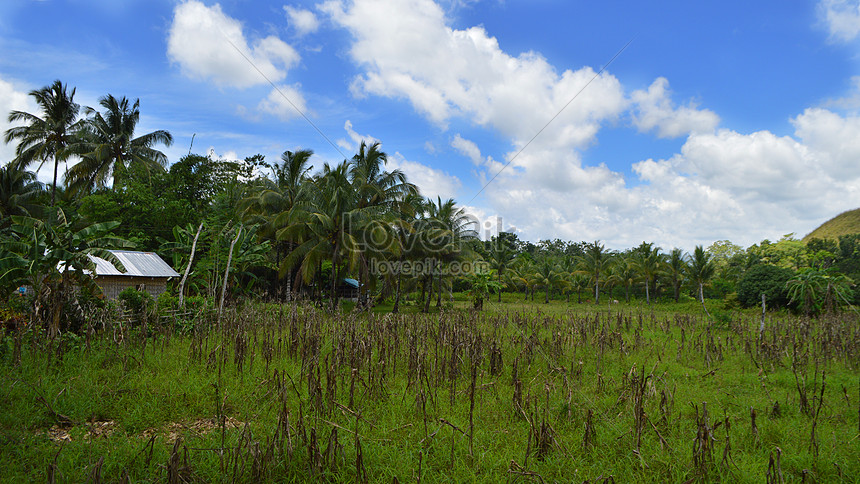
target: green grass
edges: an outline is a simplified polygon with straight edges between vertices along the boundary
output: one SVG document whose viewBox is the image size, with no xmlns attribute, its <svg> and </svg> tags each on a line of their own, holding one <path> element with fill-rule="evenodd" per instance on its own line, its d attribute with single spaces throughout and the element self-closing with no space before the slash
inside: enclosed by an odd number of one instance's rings
<svg viewBox="0 0 860 484">
<path fill-rule="evenodd" d="M 7 335 L 0 347 L 0 475 L 5 482 L 45 481 L 52 471 L 57 481 L 120 480 L 127 474 L 131 482 L 168 482 L 170 473 L 199 482 L 303 482 L 314 479 L 354 483 L 360 473 L 375 482 L 496 482 L 500 481 L 599 482 L 611 475 L 615 482 L 764 482 L 770 457 L 780 451 L 781 470 L 788 481 L 800 481 L 805 473 L 815 482 L 856 482 L 860 477 L 858 422 L 860 331 L 855 317 L 821 319 L 807 324 L 784 314 L 770 315 L 762 346 L 757 344 L 758 314 L 731 312 L 725 325 L 708 323 L 698 304 L 579 304 L 561 301 L 488 300 L 483 313 L 466 311 L 469 301 L 458 295 L 451 310 L 422 315 L 415 306 L 404 306 L 404 314 L 343 312 L 334 317 L 313 308 L 254 304 L 227 315 L 219 330 L 213 320 L 197 321 L 197 335 L 180 335 L 164 327 L 145 340 L 139 333 L 126 331 L 121 341 L 112 327 L 93 337 L 88 350 L 83 338 L 66 337 L 62 349 L 27 332 Z M 826 372 L 823 403 L 816 424 L 817 456 L 811 444 L 812 416 L 800 412 L 795 370 L 813 407 L 817 409 L 822 371 Z M 713 449 L 700 467 L 694 466 L 697 420 L 706 405 Z M 638 439 L 634 425 L 637 388 L 641 389 L 645 422 Z M 594 412 L 595 445 L 583 447 L 587 412 Z M 500 372 L 491 374 L 493 347 L 501 356 Z M 543 449 L 534 429 L 551 429 Z M 756 409 L 758 437 L 753 434 L 749 409 Z M 68 433 L 70 441 L 50 437 L 50 430 Z M 515 403 L 514 365 L 520 389 L 519 406 Z M 16 337 L 22 348 L 20 362 L 13 356 Z M 106 424 L 111 430 L 95 436 L 94 431 Z M 722 463 L 727 440 L 731 443 L 726 463 Z M 177 436 L 181 438 L 176 456 L 172 455 Z M 776 401 L 782 412 L 771 416 Z M 357 466 L 359 442 L 363 466 Z"/>
</svg>

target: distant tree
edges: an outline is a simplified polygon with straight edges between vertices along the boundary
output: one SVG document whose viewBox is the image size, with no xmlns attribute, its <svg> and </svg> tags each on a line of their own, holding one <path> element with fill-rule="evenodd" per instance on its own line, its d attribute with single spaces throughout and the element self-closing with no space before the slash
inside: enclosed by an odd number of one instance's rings
<svg viewBox="0 0 860 484">
<path fill-rule="evenodd" d="M 698 293 L 699 299 L 706 314 L 710 317 L 704 302 L 704 287 L 710 280 L 713 276 L 715 271 L 715 266 L 711 260 L 711 256 L 699 244 L 695 249 L 688 263 L 687 271 L 690 281 L 695 284 Z"/>
<path fill-rule="evenodd" d="M 680 297 L 680 289 L 684 279 L 686 263 L 685 260 L 686 258 L 682 250 L 678 248 L 674 248 L 668 255 L 664 269 L 666 274 L 670 280 L 673 290 L 673 297 L 675 302 L 678 302 Z"/>
<path fill-rule="evenodd" d="M 822 269 L 814 267 L 808 267 L 802 269 L 786 283 L 791 302 L 801 307 L 807 317 L 818 314 L 822 312 L 829 313 L 840 307 L 850 304 L 851 288 L 854 284 L 852 280 L 843 274 L 838 273 L 830 269 Z"/>
<path fill-rule="evenodd" d="M 630 302 L 630 289 L 638 278 L 638 267 L 635 255 L 629 252 L 617 255 L 614 259 L 613 264 L 612 276 L 616 283 L 624 287 L 625 291 L 625 302 Z"/>
<path fill-rule="evenodd" d="M 565 280 L 562 274 L 558 269 L 553 258 L 549 256 L 544 256 L 535 263 L 535 271 L 532 275 L 533 283 L 536 288 L 543 288 L 545 291 L 545 303 L 548 303 L 551 290 L 564 284 Z"/>
<path fill-rule="evenodd" d="M 599 297 L 601 276 L 608 268 L 610 261 L 609 252 L 606 251 L 605 246 L 598 241 L 586 245 L 585 253 L 581 260 L 582 270 L 591 277 L 592 282 L 594 285 L 595 304 L 599 304 Z"/>
<path fill-rule="evenodd" d="M 786 307 L 790 301 L 786 284 L 794 275 L 792 270 L 767 264 L 760 264 L 749 269 L 739 281 L 737 294 L 738 302 L 745 307 L 760 305 L 762 293 L 766 296 L 767 305 L 773 308 Z"/>
<path fill-rule="evenodd" d="M 655 280 L 658 273 L 662 266 L 662 258 L 659 247 L 653 247 L 653 243 L 647 243 L 643 241 L 641 245 L 636 248 L 634 252 L 637 266 L 645 282 L 646 298 L 647 304 L 651 305 L 651 300 L 649 288 L 651 282 Z"/>
<path fill-rule="evenodd" d="M 496 271 L 499 284 L 501 288 L 503 274 L 508 267 L 513 261 L 516 255 L 515 250 L 509 238 L 504 235 L 507 234 L 503 232 L 491 239 L 488 253 L 488 257 L 493 269 Z M 498 302 L 501 302 L 501 289 L 498 292 Z"/>
<path fill-rule="evenodd" d="M 471 284 L 470 295 L 472 296 L 474 309 L 479 310 L 483 310 L 483 303 L 492 291 L 497 291 L 501 290 L 500 284 L 492 278 L 491 274 L 487 272 L 488 273 L 476 273 L 471 276 Z"/>
</svg>

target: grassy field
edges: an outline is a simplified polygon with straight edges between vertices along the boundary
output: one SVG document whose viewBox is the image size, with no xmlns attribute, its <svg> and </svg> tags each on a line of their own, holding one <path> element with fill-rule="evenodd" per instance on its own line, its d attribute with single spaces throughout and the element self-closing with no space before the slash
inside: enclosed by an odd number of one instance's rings
<svg viewBox="0 0 860 484">
<path fill-rule="evenodd" d="M 0 348 L 0 473 L 5 482 L 252 482 L 256 481 L 417 482 L 860 482 L 860 327 L 854 314 L 807 321 L 784 314 L 769 315 L 761 335 L 759 314 L 722 311 L 705 320 L 700 305 L 585 305 L 521 301 L 487 302 L 483 313 L 468 312 L 461 297 L 448 309 L 423 316 L 407 305 L 405 314 L 343 312 L 335 317 L 309 306 L 253 304 L 226 312 L 220 321 L 214 313 L 199 314 L 192 323 L 152 319 L 141 326 L 97 317 L 89 334 L 48 342 L 35 331 L 20 330 L 6 335 Z"/>
</svg>

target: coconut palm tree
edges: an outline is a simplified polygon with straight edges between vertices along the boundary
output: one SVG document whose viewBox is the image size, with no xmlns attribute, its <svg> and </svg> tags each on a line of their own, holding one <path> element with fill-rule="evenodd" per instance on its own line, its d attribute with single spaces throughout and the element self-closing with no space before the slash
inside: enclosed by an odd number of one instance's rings
<svg viewBox="0 0 860 484">
<path fill-rule="evenodd" d="M 549 304 L 549 297 L 550 291 L 554 288 L 559 287 L 564 283 L 564 279 L 560 271 L 557 270 L 557 266 L 551 257 L 547 256 L 539 260 L 535 267 L 535 271 L 532 275 L 533 283 L 536 288 L 543 288 L 545 291 L 545 304 Z"/>
<path fill-rule="evenodd" d="M 395 298 L 392 310 L 393 314 L 399 312 L 401 296 L 401 287 L 404 274 L 402 269 L 404 261 L 415 259 L 417 255 L 421 253 L 421 246 L 418 242 L 420 236 L 419 231 L 421 222 L 420 217 L 426 206 L 425 199 L 416 193 L 407 195 L 403 201 L 397 204 L 396 212 L 391 225 L 393 235 L 390 253 L 396 258 L 397 263 L 391 276 L 395 278 Z"/>
<path fill-rule="evenodd" d="M 630 252 L 618 255 L 614 258 L 612 275 L 618 284 L 622 285 L 625 289 L 625 302 L 630 302 L 630 289 L 636 281 L 639 276 L 637 260 L 634 254 Z"/>
<path fill-rule="evenodd" d="M 655 280 L 657 275 L 660 270 L 662 263 L 662 259 L 659 247 L 653 247 L 653 243 L 642 242 L 640 246 L 635 249 L 637 267 L 645 282 L 646 298 L 647 305 L 651 305 L 650 288 L 651 282 Z"/>
<path fill-rule="evenodd" d="M 34 198 L 42 192 L 43 187 L 36 179 L 35 173 L 19 169 L 12 164 L 0 167 L 0 229 L 7 228 L 11 222 L 10 217 L 14 215 L 33 215 L 37 209 L 37 205 L 33 203 Z"/>
<path fill-rule="evenodd" d="M 600 280 L 601 276 L 607 269 L 610 262 L 610 254 L 598 240 L 592 243 L 586 244 L 585 253 L 581 258 L 582 272 L 590 276 L 594 285 L 595 303 L 599 304 Z"/>
<path fill-rule="evenodd" d="M 506 238 L 500 234 L 491 240 L 491 247 L 488 256 L 493 269 L 496 270 L 499 287 L 502 288 L 502 280 L 503 274 L 513 260 L 516 254 L 513 248 Z M 501 302 L 501 288 L 498 292 L 498 302 Z"/>
<path fill-rule="evenodd" d="M 690 280 L 696 285 L 700 301 L 706 314 L 710 317 L 704 302 L 703 288 L 715 273 L 715 266 L 711 259 L 711 255 L 704 250 L 703 246 L 699 245 L 695 249 L 687 265 L 687 273 Z"/>
<path fill-rule="evenodd" d="M 684 279 L 686 263 L 685 262 L 686 258 L 683 251 L 678 248 L 674 248 L 669 254 L 664 267 L 664 271 L 671 281 L 673 292 L 674 301 L 678 303 L 680 295 L 680 289 Z"/>
<path fill-rule="evenodd" d="M 469 257 L 473 255 L 466 243 L 477 238 L 477 231 L 474 226 L 474 221 L 463 208 L 457 207 L 454 199 L 450 198 L 443 202 L 438 196 L 436 202 L 428 198 L 425 232 L 428 236 L 425 240 L 424 249 L 432 255 L 429 259 L 434 266 L 430 268 L 429 281 L 432 294 L 433 273 L 444 264 L 459 258 Z M 439 282 L 439 291 L 437 295 L 437 306 L 441 306 L 441 293 L 443 280 L 440 273 Z M 424 307 L 425 312 L 429 311 L 430 297 L 428 297 Z"/>
<path fill-rule="evenodd" d="M 259 187 L 239 203 L 239 208 L 244 224 L 259 224 L 258 238 L 271 241 L 275 249 L 275 265 L 280 267 L 283 261 L 282 255 L 292 250 L 296 244 L 292 239 L 278 240 L 277 233 L 288 225 L 293 208 L 310 198 L 313 185 L 310 181 L 309 171 L 313 168 L 310 164 L 310 158 L 313 154 L 313 150 L 299 150 L 294 152 L 286 150 L 281 156 L 282 163 L 271 166 L 274 180 L 263 177 L 259 182 Z M 292 292 L 293 275 L 291 271 L 281 270 L 281 278 L 286 280 L 286 292 L 288 298 Z"/>
<path fill-rule="evenodd" d="M 75 140 L 80 127 L 78 117 L 80 106 L 73 101 L 75 88 L 69 93 L 66 85 L 57 79 L 53 84 L 28 93 L 35 99 L 42 116 L 20 111 L 12 111 L 7 118 L 10 123 L 26 123 L 6 130 L 4 139 L 7 144 L 17 139 L 15 166 L 21 170 L 38 163 L 37 173 L 45 162 L 52 160 L 54 164 L 51 203 L 53 207 L 55 200 L 59 163 L 67 160 L 71 154 L 68 148 Z"/>
<path fill-rule="evenodd" d="M 284 260 L 281 266 L 281 274 L 297 266 L 301 276 L 306 283 L 310 282 L 317 273 L 324 259 L 332 262 L 332 275 L 330 283 L 330 299 L 332 308 L 337 307 L 337 296 L 336 287 L 340 274 L 340 265 L 344 262 L 350 267 L 356 267 L 361 249 L 360 239 L 356 235 L 356 229 L 362 227 L 366 222 L 366 212 L 357 207 L 356 191 L 348 176 L 348 163 L 344 162 L 335 167 L 325 164 L 322 172 L 314 181 L 314 197 L 296 206 L 290 213 L 283 228 L 278 231 L 278 240 L 294 240 L 297 245 Z"/>
<path fill-rule="evenodd" d="M 66 178 L 66 184 L 75 192 L 104 187 L 111 181 L 115 190 L 120 184 L 129 168 L 135 165 L 147 172 L 164 169 L 167 164 L 167 156 L 152 147 L 158 144 L 171 145 L 173 140 L 172 135 L 163 129 L 135 137 L 135 130 L 140 119 L 139 98 L 131 105 L 125 96 L 118 99 L 109 94 L 100 99 L 99 103 L 105 110 L 102 114 L 90 107 L 86 107 L 87 120 L 82 124 L 79 141 L 70 146 L 72 150 L 81 157 L 81 161 L 69 169 Z"/>
<path fill-rule="evenodd" d="M 364 232 L 360 236 L 362 242 L 359 264 L 364 290 L 370 290 L 376 279 L 370 277 L 369 268 L 369 260 L 383 257 L 382 253 L 389 248 L 384 245 L 378 248 L 375 235 L 384 242 L 391 239 L 384 234 L 390 234 L 391 216 L 396 209 L 396 205 L 409 195 L 417 194 L 418 190 L 416 186 L 408 182 L 406 175 L 401 170 L 386 171 L 384 168 L 387 163 L 387 154 L 381 150 L 381 145 L 378 141 L 369 145 L 362 140 L 358 153 L 349 161 L 349 178 L 356 191 L 357 208 L 368 214 L 368 225 L 356 230 Z M 360 292 L 362 302 L 369 300 L 364 292 Z"/>
</svg>

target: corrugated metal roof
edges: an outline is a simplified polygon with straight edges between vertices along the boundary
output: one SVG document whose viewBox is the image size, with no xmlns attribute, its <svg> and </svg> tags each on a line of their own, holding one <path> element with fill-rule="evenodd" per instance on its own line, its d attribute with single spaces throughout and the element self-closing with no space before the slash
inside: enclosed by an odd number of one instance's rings
<svg viewBox="0 0 860 484">
<path fill-rule="evenodd" d="M 125 269 L 125 272 L 119 271 L 113 264 L 106 260 L 98 257 L 90 256 L 96 265 L 96 275 L 117 275 L 151 277 L 176 277 L 181 276 L 154 252 L 145 252 L 114 250 L 109 250 L 121 262 Z"/>
</svg>

